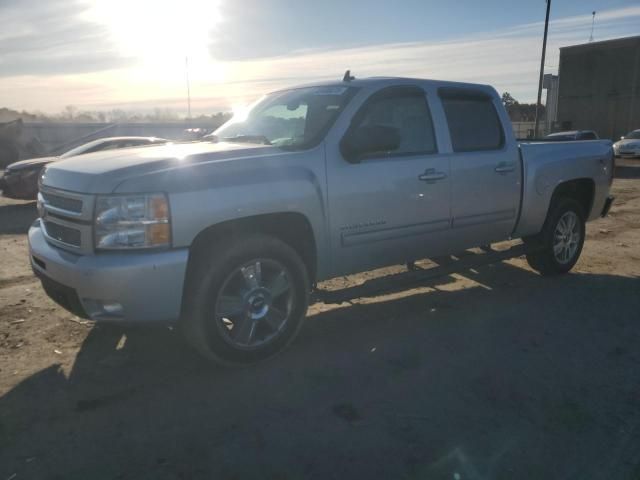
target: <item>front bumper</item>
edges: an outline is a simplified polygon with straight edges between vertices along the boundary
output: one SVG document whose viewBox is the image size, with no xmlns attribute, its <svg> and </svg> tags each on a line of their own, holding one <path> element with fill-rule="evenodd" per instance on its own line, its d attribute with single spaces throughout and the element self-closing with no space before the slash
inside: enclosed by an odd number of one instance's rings
<svg viewBox="0 0 640 480">
<path fill-rule="evenodd" d="M 614 153 L 616 157 L 627 158 L 639 157 L 640 155 L 640 149 L 636 148 L 637 147 L 627 148 L 620 147 L 618 148 L 614 148 Z"/>
<path fill-rule="evenodd" d="M 160 323 L 175 323 L 179 319 L 188 255 L 188 249 L 167 250 L 158 252 L 105 253 L 93 255 L 77 255 L 55 247 L 47 243 L 38 220 L 30 227 L 28 235 L 31 266 L 37 276 L 41 278 L 45 290 L 52 299 L 76 315 L 95 320 L 143 324 Z"/>
</svg>

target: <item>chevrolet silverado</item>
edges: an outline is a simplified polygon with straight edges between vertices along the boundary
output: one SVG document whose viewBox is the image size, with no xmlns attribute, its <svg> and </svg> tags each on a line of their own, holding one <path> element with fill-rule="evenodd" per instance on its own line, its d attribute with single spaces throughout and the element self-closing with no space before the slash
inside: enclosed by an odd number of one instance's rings
<svg viewBox="0 0 640 480">
<path fill-rule="evenodd" d="M 499 94 L 490 86 L 442 81 L 399 78 L 354 79 L 347 75 L 344 80 L 286 89 L 265 96 L 200 142 L 94 153 L 50 164 L 42 174 L 38 204 L 40 217 L 29 230 L 30 262 L 48 294 L 72 312 L 97 321 L 139 323 L 169 322 L 179 326 L 190 343 L 206 357 L 228 364 L 250 363 L 272 356 L 291 342 L 303 323 L 311 290 L 322 280 L 383 266 L 454 253 L 508 239 L 521 239 L 532 248 L 526 256 L 531 267 L 545 276 L 569 272 L 579 258 L 585 237 L 585 222 L 606 215 L 613 199 L 608 195 L 613 178 L 614 158 L 611 142 L 604 140 L 517 144 Z"/>
</svg>

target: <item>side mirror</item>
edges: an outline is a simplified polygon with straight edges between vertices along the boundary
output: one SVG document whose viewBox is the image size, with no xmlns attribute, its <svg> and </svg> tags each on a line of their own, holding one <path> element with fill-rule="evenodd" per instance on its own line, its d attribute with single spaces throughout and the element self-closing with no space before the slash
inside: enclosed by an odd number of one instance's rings
<svg viewBox="0 0 640 480">
<path fill-rule="evenodd" d="M 376 153 L 383 153 L 395 150 L 400 146 L 401 138 L 399 130 L 393 127 L 377 125 L 359 127 L 347 134 L 343 139 L 340 145 L 341 151 L 345 159 L 351 163 L 359 163 L 363 157 Z"/>
</svg>

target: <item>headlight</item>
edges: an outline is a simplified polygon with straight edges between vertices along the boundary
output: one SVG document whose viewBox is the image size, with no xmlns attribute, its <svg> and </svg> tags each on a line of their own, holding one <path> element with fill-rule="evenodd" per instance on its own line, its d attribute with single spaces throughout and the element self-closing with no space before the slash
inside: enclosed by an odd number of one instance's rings
<svg viewBox="0 0 640 480">
<path fill-rule="evenodd" d="M 45 176 L 47 167 L 45 165 L 40 172 L 40 173 L 38 176 L 37 185 L 38 183 L 38 190 L 42 190 L 41 189 Z"/>
<path fill-rule="evenodd" d="M 153 248 L 167 247 L 171 244 L 169 207 L 167 198 L 163 193 L 157 194 L 123 195 L 98 196 L 96 200 L 95 215 L 95 249 L 100 250 Z"/>
</svg>

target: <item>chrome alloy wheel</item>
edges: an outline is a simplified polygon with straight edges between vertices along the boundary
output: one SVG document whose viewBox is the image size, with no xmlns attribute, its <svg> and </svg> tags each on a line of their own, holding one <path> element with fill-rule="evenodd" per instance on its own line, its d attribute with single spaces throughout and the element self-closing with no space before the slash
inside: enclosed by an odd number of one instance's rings
<svg viewBox="0 0 640 480">
<path fill-rule="evenodd" d="M 290 318 L 293 309 L 295 292 L 291 285 L 292 275 L 282 263 L 272 259 L 256 259 L 248 262 L 233 271 L 227 276 L 220 289 L 215 305 L 215 322 L 225 340 L 235 348 L 245 349 L 253 349 L 262 347 L 276 339 L 283 330 Z"/>
<path fill-rule="evenodd" d="M 581 238 L 581 231 L 578 217 L 576 213 L 572 211 L 567 211 L 560 219 L 557 224 L 554 232 L 553 245 L 553 251 L 555 259 L 561 264 L 566 264 L 573 260 L 578 248 Z"/>
</svg>

